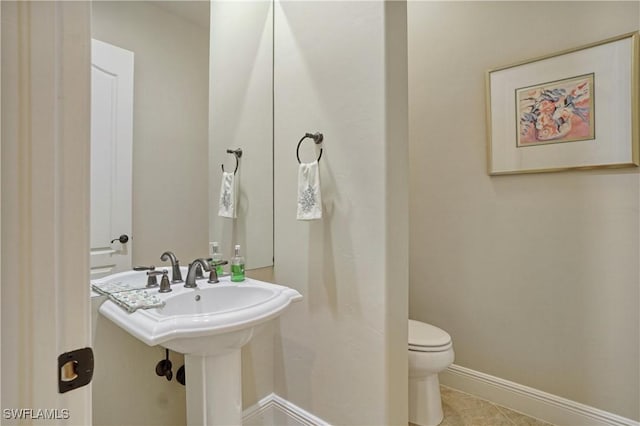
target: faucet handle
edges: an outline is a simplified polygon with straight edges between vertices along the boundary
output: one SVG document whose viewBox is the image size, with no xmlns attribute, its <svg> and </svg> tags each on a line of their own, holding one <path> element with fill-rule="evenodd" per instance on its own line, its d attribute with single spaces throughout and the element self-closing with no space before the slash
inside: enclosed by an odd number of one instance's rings
<svg viewBox="0 0 640 426">
<path fill-rule="evenodd" d="M 221 260 L 215 261 L 211 258 L 210 258 L 206 260 L 208 260 L 212 268 L 213 267 L 220 266 L 228 264 L 228 261 L 226 260 Z"/>
<path fill-rule="evenodd" d="M 219 278 L 217 270 L 217 267 L 220 266 L 228 264 L 228 261 L 224 260 L 213 262 L 212 259 L 207 259 L 210 263 L 211 264 L 209 277 L 208 282 L 209 283 L 214 284 L 212 283 L 217 283 L 219 282 Z"/>
<path fill-rule="evenodd" d="M 133 270 L 136 271 L 153 271 L 155 270 L 155 266 L 153 265 L 149 266 L 137 266 L 133 267 Z"/>
<path fill-rule="evenodd" d="M 157 287 L 158 285 L 157 281 L 156 276 L 157 275 L 161 274 L 161 272 L 157 272 L 155 271 L 155 267 L 156 266 L 153 265 L 149 266 L 137 266 L 133 267 L 134 272 L 135 271 L 147 271 L 148 278 L 146 287 L 149 288 Z"/>
<path fill-rule="evenodd" d="M 146 273 L 148 277 L 147 283 L 146 287 L 149 288 L 157 287 L 158 286 L 157 279 L 157 275 L 162 275 L 167 273 L 167 271 L 166 270 L 160 271 L 151 270 Z"/>
<path fill-rule="evenodd" d="M 162 277 L 159 291 L 160 293 L 164 293 L 171 292 L 172 290 L 170 286 L 171 284 L 168 277 L 168 271 L 164 270 L 162 272 Z"/>
</svg>

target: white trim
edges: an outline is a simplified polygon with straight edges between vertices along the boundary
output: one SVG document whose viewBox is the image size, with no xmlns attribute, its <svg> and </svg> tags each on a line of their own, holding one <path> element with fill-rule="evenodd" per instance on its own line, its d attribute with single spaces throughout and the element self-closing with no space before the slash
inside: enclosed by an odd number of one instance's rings
<svg viewBox="0 0 640 426">
<path fill-rule="evenodd" d="M 480 397 L 535 418 L 559 425 L 602 426 L 640 426 L 639 422 L 608 412 L 513 382 L 463 367 L 454 364 L 439 375 L 442 384 Z"/>
<path fill-rule="evenodd" d="M 260 424 L 254 421 L 259 417 L 263 417 L 270 420 L 263 422 L 269 424 L 273 424 L 273 414 L 272 409 L 274 405 L 273 399 L 275 395 L 274 393 L 271 393 L 257 402 L 257 403 L 251 406 L 243 411 L 242 420 L 243 425 L 246 424 L 255 425 Z"/>
<path fill-rule="evenodd" d="M 288 418 L 286 424 L 297 424 L 305 426 L 330 426 L 330 424 L 316 416 L 279 396 L 272 392 L 252 406 L 243 411 L 243 424 L 259 425 L 260 423 L 255 422 L 258 417 L 263 417 L 263 426 L 278 424 L 283 423 L 279 421 L 276 424 L 276 419 L 278 412 Z"/>
</svg>

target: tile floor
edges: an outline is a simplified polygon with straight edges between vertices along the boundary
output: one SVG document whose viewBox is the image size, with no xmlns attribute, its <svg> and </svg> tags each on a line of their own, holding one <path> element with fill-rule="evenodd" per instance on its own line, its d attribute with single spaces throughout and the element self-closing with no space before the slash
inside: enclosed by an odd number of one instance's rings
<svg viewBox="0 0 640 426">
<path fill-rule="evenodd" d="M 553 426 L 548 423 L 532 418 L 506 408 L 441 385 L 441 391 L 444 415 L 444 419 L 440 426 Z"/>
</svg>

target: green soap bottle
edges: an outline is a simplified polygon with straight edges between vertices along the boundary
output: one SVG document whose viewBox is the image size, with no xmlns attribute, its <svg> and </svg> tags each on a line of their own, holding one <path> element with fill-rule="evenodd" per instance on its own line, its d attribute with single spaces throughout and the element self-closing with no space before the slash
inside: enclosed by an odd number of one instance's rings
<svg viewBox="0 0 640 426">
<path fill-rule="evenodd" d="M 245 280 L 245 261 L 244 257 L 240 255 L 240 245 L 235 245 L 235 253 L 231 261 L 231 281 L 236 282 L 240 282 Z"/>
<path fill-rule="evenodd" d="M 211 263 L 214 264 L 218 262 L 222 261 L 223 257 L 222 253 L 219 252 L 219 247 L 218 242 L 214 242 L 212 243 L 211 244 Z M 222 265 L 215 266 L 218 277 L 222 277 L 222 276 L 224 272 L 223 267 Z"/>
</svg>

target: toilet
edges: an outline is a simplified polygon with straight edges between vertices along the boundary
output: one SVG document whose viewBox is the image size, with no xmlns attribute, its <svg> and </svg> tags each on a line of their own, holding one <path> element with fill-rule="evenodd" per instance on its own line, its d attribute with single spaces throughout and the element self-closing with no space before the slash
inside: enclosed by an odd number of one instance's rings
<svg viewBox="0 0 640 426">
<path fill-rule="evenodd" d="M 443 413 L 439 386 L 438 373 L 450 366 L 454 360 L 454 354 L 451 336 L 442 329 L 429 324 L 409 319 L 408 330 L 409 400 L 409 422 L 421 426 L 437 426 L 443 419 Z"/>
</svg>

